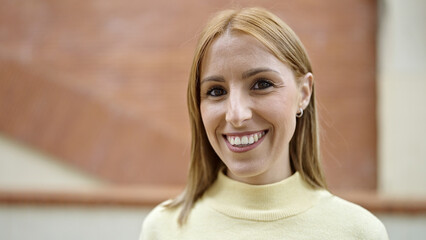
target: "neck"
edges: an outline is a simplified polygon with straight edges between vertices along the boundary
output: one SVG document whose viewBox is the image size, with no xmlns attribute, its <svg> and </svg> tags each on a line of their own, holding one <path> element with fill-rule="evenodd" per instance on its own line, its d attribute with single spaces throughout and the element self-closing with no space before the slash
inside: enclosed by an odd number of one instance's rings
<svg viewBox="0 0 426 240">
<path fill-rule="evenodd" d="M 270 166 L 265 170 L 259 173 L 238 174 L 233 172 L 229 169 L 226 169 L 224 173 L 230 178 L 236 181 L 253 185 L 261 185 L 270 184 L 274 183 L 279 182 L 289 177 L 293 174 L 289 161 L 289 160 L 285 161 L 278 161 Z"/>
</svg>

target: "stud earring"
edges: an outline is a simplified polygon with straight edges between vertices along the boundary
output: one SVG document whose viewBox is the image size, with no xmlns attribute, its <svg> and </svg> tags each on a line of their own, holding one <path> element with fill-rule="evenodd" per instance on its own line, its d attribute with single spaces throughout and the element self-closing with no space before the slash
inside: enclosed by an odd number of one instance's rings
<svg viewBox="0 0 426 240">
<path fill-rule="evenodd" d="M 301 118 L 303 115 L 303 109 L 302 108 L 298 109 L 301 111 L 299 112 L 297 112 L 296 115 L 297 118 Z"/>
</svg>

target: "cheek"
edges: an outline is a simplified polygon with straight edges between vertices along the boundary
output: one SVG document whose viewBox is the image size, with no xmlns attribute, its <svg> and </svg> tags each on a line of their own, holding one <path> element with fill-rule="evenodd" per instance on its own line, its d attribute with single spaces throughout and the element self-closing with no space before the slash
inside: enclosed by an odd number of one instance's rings
<svg viewBox="0 0 426 240">
<path fill-rule="evenodd" d="M 207 132 L 208 130 L 208 124 L 209 126 L 208 121 L 209 117 L 207 116 L 209 116 L 208 109 L 206 109 L 205 104 L 201 103 L 200 106 L 200 112 L 202 121 L 204 126 Z"/>
<path fill-rule="evenodd" d="M 295 96 L 283 96 L 281 95 L 267 101 L 258 106 L 260 116 L 271 124 L 278 135 L 283 136 L 282 134 L 286 135 L 286 138 L 291 138 L 295 129 L 296 119 L 295 112 L 296 114 L 296 106 L 297 106 L 294 102 Z"/>
<path fill-rule="evenodd" d="M 209 139 L 211 141 L 215 133 L 215 129 L 217 128 L 218 123 L 220 120 L 218 114 L 218 112 L 215 107 L 208 103 L 205 103 L 201 102 L 200 106 L 200 110 L 202 121 Z"/>
<path fill-rule="evenodd" d="M 268 100 L 259 101 L 257 102 L 257 106 L 256 108 L 264 114 L 262 115 L 266 115 L 275 119 L 276 118 L 286 118 L 286 116 L 294 115 L 296 104 L 295 105 L 296 99 L 296 97 L 293 93 L 290 97 L 288 94 L 278 94 L 273 97 L 266 99 Z"/>
</svg>

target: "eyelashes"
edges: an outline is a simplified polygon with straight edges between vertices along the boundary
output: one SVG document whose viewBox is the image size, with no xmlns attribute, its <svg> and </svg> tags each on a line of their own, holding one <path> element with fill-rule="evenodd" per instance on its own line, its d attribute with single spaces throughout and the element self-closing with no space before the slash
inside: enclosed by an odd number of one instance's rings
<svg viewBox="0 0 426 240">
<path fill-rule="evenodd" d="M 217 97 L 221 96 L 227 93 L 226 90 L 221 87 L 217 87 L 219 86 L 215 87 L 214 87 L 208 90 L 207 93 L 208 96 Z"/>
<path fill-rule="evenodd" d="M 258 81 L 257 79 L 252 87 L 253 90 L 258 90 L 267 89 L 267 88 L 275 86 L 274 83 L 269 80 L 265 79 L 258 79 Z"/>
<path fill-rule="evenodd" d="M 250 89 L 256 91 L 264 90 L 269 88 L 271 87 L 275 87 L 275 84 L 271 81 L 267 79 L 261 78 L 260 79 L 256 79 Z M 224 95 L 228 93 L 227 92 L 222 86 L 213 86 L 207 91 L 206 95 L 208 96 L 215 97 L 219 97 Z"/>
</svg>

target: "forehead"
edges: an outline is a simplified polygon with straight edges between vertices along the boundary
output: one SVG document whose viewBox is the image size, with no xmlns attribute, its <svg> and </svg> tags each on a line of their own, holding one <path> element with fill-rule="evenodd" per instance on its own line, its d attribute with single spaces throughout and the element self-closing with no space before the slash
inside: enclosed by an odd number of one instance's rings
<svg viewBox="0 0 426 240">
<path fill-rule="evenodd" d="M 238 31 L 229 31 L 214 39 L 208 51 L 215 52 L 225 52 L 231 50 L 239 50 L 247 52 L 248 51 L 256 51 L 269 52 L 266 46 L 254 37 L 254 36 Z"/>
<path fill-rule="evenodd" d="M 205 55 L 202 60 L 201 71 L 202 76 L 211 72 L 212 71 L 217 71 L 232 68 L 236 70 L 245 70 L 235 68 L 244 68 L 246 69 L 256 67 L 277 67 L 284 64 L 261 42 L 251 35 L 239 32 L 229 32 L 231 33 L 226 33 L 220 36 L 213 41 L 207 50 Z"/>
</svg>

